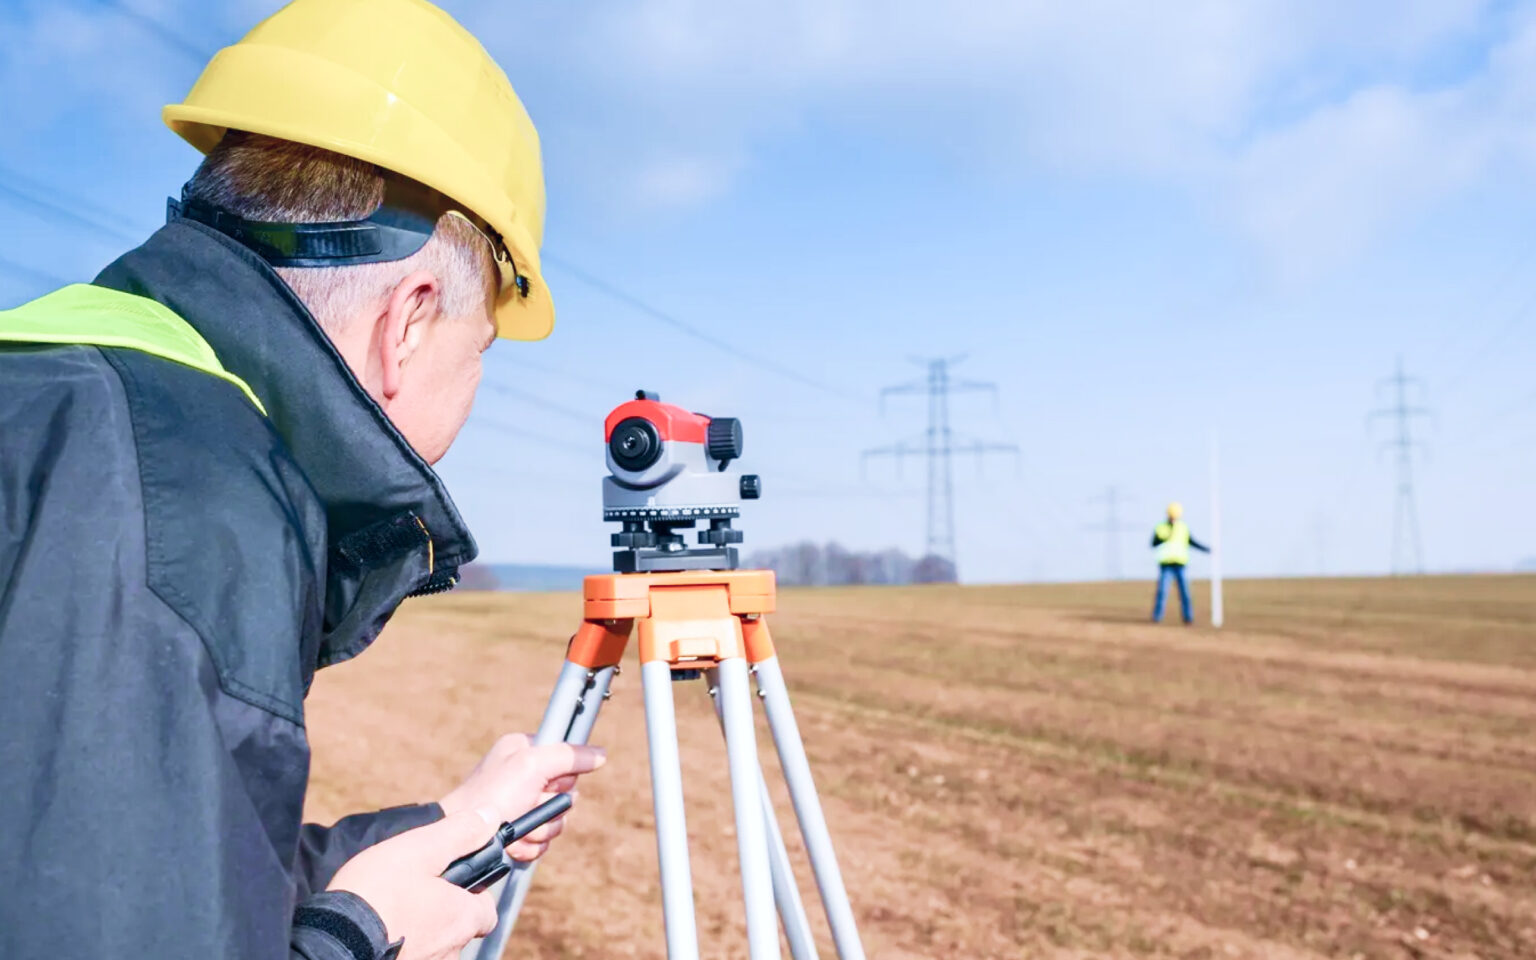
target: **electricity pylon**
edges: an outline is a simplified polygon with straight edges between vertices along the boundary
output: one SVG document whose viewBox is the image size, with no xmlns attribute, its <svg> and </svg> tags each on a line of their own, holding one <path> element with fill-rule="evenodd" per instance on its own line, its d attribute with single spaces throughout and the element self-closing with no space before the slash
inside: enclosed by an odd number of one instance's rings
<svg viewBox="0 0 1536 960">
<path fill-rule="evenodd" d="M 913 361 L 927 369 L 926 378 L 884 388 L 881 393 L 882 414 L 887 396 L 906 394 L 925 394 L 928 399 L 928 426 L 920 437 L 863 451 L 862 460 L 877 456 L 896 457 L 898 473 L 905 457 L 921 455 L 925 458 L 927 469 L 927 524 L 925 554 L 947 560 L 958 576 L 954 524 L 952 456 L 957 453 L 975 453 L 978 459 L 978 468 L 988 452 L 1008 452 L 1018 456 L 1019 448 L 1014 444 L 988 442 L 961 436 L 950 428 L 949 397 L 955 393 L 984 391 L 996 395 L 995 384 L 951 378 L 951 368 L 963 360 L 963 356 Z"/>
<path fill-rule="evenodd" d="M 1087 525 L 1088 530 L 1104 532 L 1105 538 L 1106 575 L 1109 580 L 1123 579 L 1121 563 L 1122 556 L 1123 534 L 1139 529 L 1134 525 L 1125 523 L 1120 519 L 1119 507 L 1128 501 L 1117 486 L 1108 486 L 1103 494 L 1093 498 L 1089 502 L 1094 504 L 1101 503 L 1105 504 L 1105 520 L 1101 523 Z"/>
<path fill-rule="evenodd" d="M 1391 565 L 1392 574 L 1410 573 L 1421 574 L 1424 569 L 1413 476 L 1414 449 L 1424 446 L 1411 435 L 1414 418 L 1430 415 L 1429 408 L 1409 405 L 1408 392 L 1410 386 L 1422 389 L 1422 381 L 1405 375 L 1402 358 L 1398 357 L 1396 374 L 1378 382 L 1377 388 L 1390 387 L 1392 392 L 1392 405 L 1372 412 L 1369 419 L 1390 418 L 1394 431 L 1393 438 L 1383 442 L 1381 450 L 1395 453 L 1397 480 L 1394 501 Z"/>
</svg>

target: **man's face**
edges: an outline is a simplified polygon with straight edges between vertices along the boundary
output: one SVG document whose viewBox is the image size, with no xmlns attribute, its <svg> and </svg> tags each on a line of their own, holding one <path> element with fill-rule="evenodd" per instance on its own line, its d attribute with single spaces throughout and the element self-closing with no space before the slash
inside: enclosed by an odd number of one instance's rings
<svg viewBox="0 0 1536 960">
<path fill-rule="evenodd" d="M 446 453 L 469 416 L 482 371 L 482 355 L 495 342 L 496 326 L 489 308 L 473 315 L 454 317 L 439 315 L 422 333 L 422 337 L 400 368 L 400 389 L 383 405 L 394 425 L 428 463 L 437 463 Z"/>
<path fill-rule="evenodd" d="M 496 339 L 492 307 L 493 293 L 488 289 L 467 314 L 451 315 L 443 312 L 444 299 L 441 282 L 431 271 L 417 270 L 400 280 L 388 296 L 329 335 L 360 383 L 420 456 L 431 464 L 442 458 L 468 417 L 482 372 L 482 355 Z"/>
</svg>

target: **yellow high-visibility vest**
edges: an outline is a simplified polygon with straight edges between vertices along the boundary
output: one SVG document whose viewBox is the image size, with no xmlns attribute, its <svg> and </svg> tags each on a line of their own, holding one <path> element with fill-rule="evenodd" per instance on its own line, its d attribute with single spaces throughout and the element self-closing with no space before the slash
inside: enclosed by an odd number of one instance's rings
<svg viewBox="0 0 1536 960">
<path fill-rule="evenodd" d="M 1191 535 L 1188 526 L 1182 520 L 1160 523 L 1156 529 L 1156 535 L 1161 541 L 1154 550 L 1159 564 L 1188 565 Z"/>
<path fill-rule="evenodd" d="M 72 284 L 10 310 L 0 310 L 0 341 L 39 344 L 73 344 L 134 349 L 197 369 L 237 386 L 264 415 L 266 410 L 247 384 L 223 367 L 211 347 L 189 323 L 161 303 L 144 297 L 87 284 Z"/>
</svg>

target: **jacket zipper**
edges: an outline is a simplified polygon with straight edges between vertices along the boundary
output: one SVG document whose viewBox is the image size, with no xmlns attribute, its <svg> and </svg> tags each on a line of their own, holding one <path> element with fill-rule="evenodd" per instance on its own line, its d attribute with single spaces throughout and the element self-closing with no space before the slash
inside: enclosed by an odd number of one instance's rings
<svg viewBox="0 0 1536 960">
<path fill-rule="evenodd" d="M 433 576 L 423 587 L 407 594 L 407 598 L 424 596 L 442 593 L 454 589 L 459 581 L 459 578 L 456 571 Z"/>
<path fill-rule="evenodd" d="M 457 584 L 459 579 L 456 568 L 440 573 L 436 570 L 434 545 L 430 533 L 423 520 L 418 516 L 412 516 L 426 540 L 428 549 L 428 580 L 423 586 L 407 594 L 407 598 L 431 595 L 446 592 L 453 589 Z"/>
</svg>

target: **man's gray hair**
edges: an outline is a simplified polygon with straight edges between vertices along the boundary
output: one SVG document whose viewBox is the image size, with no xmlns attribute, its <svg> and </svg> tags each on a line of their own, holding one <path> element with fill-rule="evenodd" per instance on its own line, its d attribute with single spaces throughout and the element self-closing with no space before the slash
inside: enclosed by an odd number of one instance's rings
<svg viewBox="0 0 1536 960">
<path fill-rule="evenodd" d="M 187 198 L 201 200 L 251 220 L 306 223 L 355 220 L 369 216 L 381 205 L 384 192 L 383 171 L 373 164 L 311 146 L 240 131 L 229 131 L 205 158 L 187 186 Z M 494 293 L 497 276 L 487 241 L 466 220 L 446 214 L 439 218 L 430 241 L 409 258 L 391 262 L 320 268 L 279 267 L 275 269 L 329 333 L 337 333 L 349 318 L 385 299 L 402 278 L 419 268 L 433 273 L 441 282 L 441 310 L 447 317 L 461 317 L 486 308 Z"/>
</svg>

